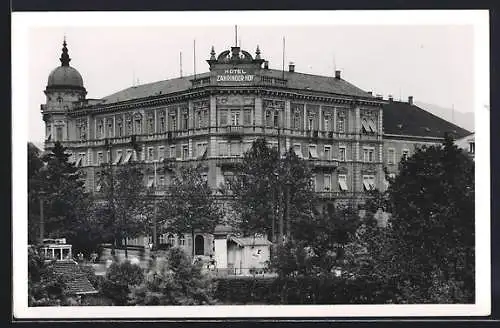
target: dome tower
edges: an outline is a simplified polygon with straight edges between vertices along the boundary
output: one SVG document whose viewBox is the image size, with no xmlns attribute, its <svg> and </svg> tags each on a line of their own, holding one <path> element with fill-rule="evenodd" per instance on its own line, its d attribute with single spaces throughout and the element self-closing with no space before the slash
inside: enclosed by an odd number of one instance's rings
<svg viewBox="0 0 500 328">
<path fill-rule="evenodd" d="M 83 83 L 82 75 L 74 68 L 70 66 L 71 57 L 69 57 L 66 39 L 64 38 L 61 57 L 59 58 L 61 65 L 52 70 L 49 75 L 46 88 L 44 92 L 46 96 L 46 102 L 41 108 L 46 127 L 46 141 L 48 142 L 68 140 L 68 129 L 66 117 L 66 113 L 71 110 L 75 102 L 84 101 L 87 93 Z"/>
</svg>

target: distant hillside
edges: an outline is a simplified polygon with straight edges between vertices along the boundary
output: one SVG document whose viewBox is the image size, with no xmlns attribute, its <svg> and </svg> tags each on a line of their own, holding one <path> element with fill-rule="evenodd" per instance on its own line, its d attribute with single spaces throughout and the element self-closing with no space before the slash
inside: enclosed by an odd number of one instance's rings
<svg viewBox="0 0 500 328">
<path fill-rule="evenodd" d="M 447 108 L 432 104 L 415 101 L 415 105 L 416 105 L 435 115 L 469 131 L 474 132 L 475 128 L 474 121 L 474 113 L 470 112 L 462 113 L 464 112 L 455 111 L 453 112 L 452 108 Z"/>
</svg>

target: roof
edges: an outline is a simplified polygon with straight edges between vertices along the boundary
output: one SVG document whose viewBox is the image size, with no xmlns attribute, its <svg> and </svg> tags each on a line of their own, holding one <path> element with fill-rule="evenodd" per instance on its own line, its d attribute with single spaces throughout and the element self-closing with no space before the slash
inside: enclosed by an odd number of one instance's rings
<svg viewBox="0 0 500 328">
<path fill-rule="evenodd" d="M 259 238 L 249 237 L 238 237 L 232 236 L 228 239 L 243 247 L 244 246 L 268 245 L 272 245 L 272 243 L 268 240 L 264 238 L 258 237 Z"/>
<path fill-rule="evenodd" d="M 284 71 L 284 77 L 288 80 L 286 88 L 303 90 L 307 90 L 344 95 L 374 98 L 367 92 L 362 90 L 348 82 L 342 79 L 338 79 L 334 77 L 322 76 L 293 72 Z M 195 77 L 191 75 L 183 77 L 144 84 L 127 88 L 102 98 L 103 103 L 112 103 L 142 98 L 164 94 L 169 94 L 188 90 L 191 86 L 191 80 Z M 266 69 L 260 69 L 260 75 L 269 77 L 282 78 L 283 74 L 282 70 Z M 196 74 L 197 79 L 211 76 L 209 71 L 201 74 Z"/>
<path fill-rule="evenodd" d="M 472 133 L 464 129 L 441 118 L 413 104 L 406 102 L 394 101 L 390 101 L 383 106 L 383 125 L 385 134 L 406 135 L 412 136 L 435 137 L 443 138 L 445 133 L 451 133 L 456 138 L 461 138 Z"/>
<path fill-rule="evenodd" d="M 84 274 L 77 263 L 71 259 L 67 261 L 55 261 L 52 265 L 55 274 L 62 274 L 67 275 L 68 279 L 66 283 L 66 292 L 77 295 L 82 294 L 94 294 L 98 292 L 92 285 L 88 279 Z"/>
</svg>

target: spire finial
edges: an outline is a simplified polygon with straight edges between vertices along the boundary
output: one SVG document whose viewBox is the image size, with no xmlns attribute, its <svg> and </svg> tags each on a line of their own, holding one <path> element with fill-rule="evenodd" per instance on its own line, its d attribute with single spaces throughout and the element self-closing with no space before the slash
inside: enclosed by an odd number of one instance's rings
<svg viewBox="0 0 500 328">
<path fill-rule="evenodd" d="M 64 36 L 63 43 L 62 53 L 60 59 L 62 67 L 63 66 L 69 66 L 70 58 L 68 54 L 68 52 L 66 40 L 66 36 Z"/>
<path fill-rule="evenodd" d="M 210 55 L 211 55 L 210 60 L 216 60 L 215 53 L 216 55 L 214 48 L 214 47 L 212 44 Z"/>
<path fill-rule="evenodd" d="M 259 45 L 257 45 L 256 52 L 255 50 L 256 55 L 255 59 L 261 59 L 260 54 L 261 53 L 259 47 Z"/>
<path fill-rule="evenodd" d="M 238 37 L 237 39 L 238 35 L 238 32 L 237 25 L 235 25 L 235 47 L 239 46 L 238 45 Z"/>
</svg>

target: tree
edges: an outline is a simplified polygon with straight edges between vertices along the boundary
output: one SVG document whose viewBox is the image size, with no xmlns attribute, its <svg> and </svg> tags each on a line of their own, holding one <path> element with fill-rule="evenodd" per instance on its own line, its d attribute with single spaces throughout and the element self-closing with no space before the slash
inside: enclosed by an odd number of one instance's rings
<svg viewBox="0 0 500 328">
<path fill-rule="evenodd" d="M 143 284 L 132 290 L 132 297 L 135 305 L 202 305 L 215 303 L 214 297 L 215 285 L 213 280 L 209 275 L 205 274 L 201 271 L 201 263 L 197 263 L 193 264 L 183 250 L 177 248 L 173 248 L 168 251 L 167 261 L 160 264 L 157 270 L 150 268 L 150 269 Z"/>
<path fill-rule="evenodd" d="M 281 158 L 278 151 L 268 146 L 266 141 L 260 138 L 253 143 L 251 149 L 244 154 L 243 161 L 236 171 L 234 179 L 230 182 L 229 186 L 234 199 L 234 206 L 239 212 L 238 225 L 240 230 L 247 234 L 252 233 L 266 233 L 271 240 L 276 240 L 277 228 L 280 227 L 291 236 L 301 239 L 303 234 L 308 232 L 303 229 L 303 225 L 312 213 L 314 202 L 314 194 L 311 184 L 311 172 L 305 161 L 299 159 L 291 149 Z"/>
<path fill-rule="evenodd" d="M 31 143 L 28 143 L 28 241 L 32 244 L 36 242 L 39 238 L 40 224 L 40 192 L 41 188 L 40 171 L 44 164 L 41 159 L 40 150 Z"/>
<path fill-rule="evenodd" d="M 123 239 L 125 250 L 125 256 L 128 257 L 127 244 L 127 237 L 133 237 L 145 232 L 146 221 L 148 221 L 150 207 L 147 200 L 144 179 L 144 174 L 137 163 L 133 162 L 121 166 L 116 169 L 109 164 L 108 169 L 101 170 L 98 179 L 103 196 L 103 199 L 98 199 L 94 209 L 94 216 L 99 222 L 103 233 L 112 238 L 114 246 Z"/>
<path fill-rule="evenodd" d="M 53 148 L 41 157 L 44 164 L 42 167 L 33 157 L 33 153 L 30 151 L 30 180 L 29 187 L 32 192 L 30 198 L 29 209 L 31 214 L 29 223 L 32 227 L 37 225 L 36 219 L 39 218 L 39 212 L 34 208 L 39 207 L 39 202 L 40 193 L 43 192 L 44 226 L 47 237 L 66 237 L 70 243 L 75 240 L 76 236 L 81 234 L 82 215 L 86 212 L 89 198 L 84 189 L 84 183 L 81 174 L 74 164 L 69 162 L 69 155 L 64 147 L 57 141 Z M 40 169 L 36 173 L 36 168 Z M 30 227 L 30 231 L 35 230 Z"/>
<path fill-rule="evenodd" d="M 200 168 L 192 167 L 181 168 L 175 176 L 169 189 L 167 197 L 158 205 L 160 214 L 159 216 L 164 218 L 159 223 L 163 226 L 167 226 L 170 231 L 179 234 L 190 232 L 191 234 L 194 246 L 194 231 L 211 232 L 220 221 L 222 216 L 222 212 L 216 201 L 216 197 L 206 181 L 202 178 Z M 194 256 L 194 247 L 192 256 Z"/>
<path fill-rule="evenodd" d="M 129 299 L 129 295 L 132 288 L 141 284 L 144 279 L 144 274 L 143 269 L 139 266 L 131 263 L 127 261 L 120 263 L 113 262 L 106 272 L 106 278 L 103 282 L 101 288 L 103 295 L 112 300 L 115 305 L 126 305 Z"/>
<path fill-rule="evenodd" d="M 450 138 L 446 137 L 442 146 L 425 147 L 416 151 L 414 155 L 400 163 L 400 172 L 391 183 L 384 198 L 392 214 L 387 228 L 381 228 L 374 225 L 365 227 L 365 231 L 359 235 L 358 242 L 366 260 L 363 266 L 355 265 L 359 274 L 370 272 L 372 277 L 378 277 L 379 281 L 389 282 L 396 287 L 391 302 L 415 303 L 454 303 L 474 302 L 474 240 L 474 162 L 455 146 Z M 359 250 L 356 258 L 359 263 Z"/>
</svg>

